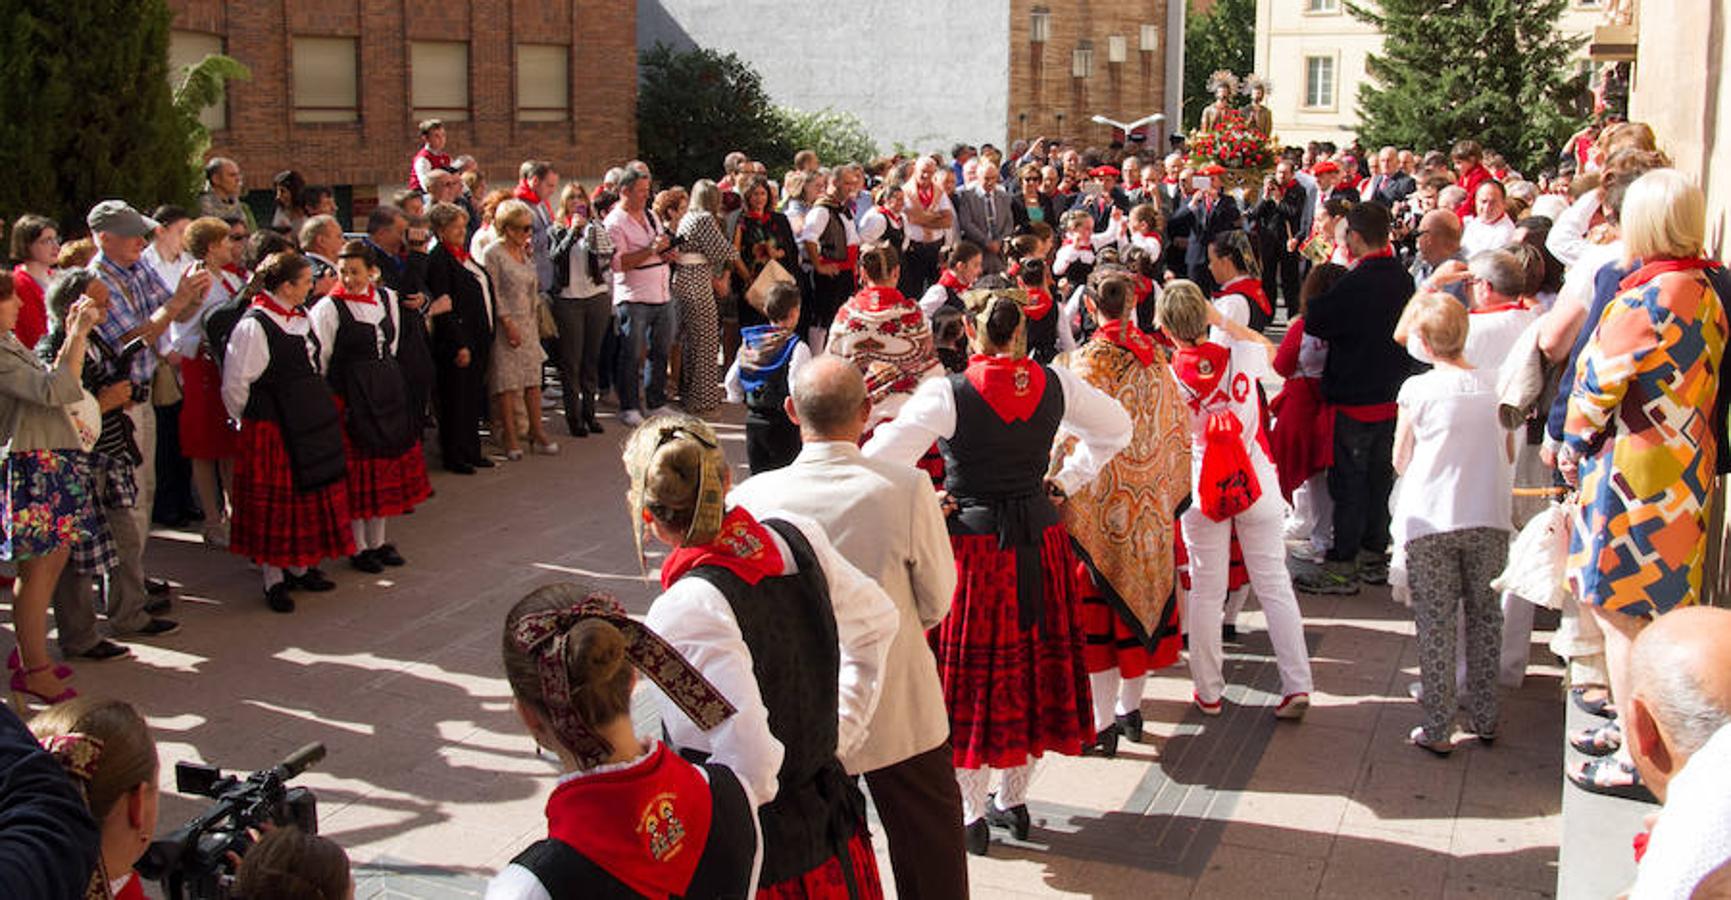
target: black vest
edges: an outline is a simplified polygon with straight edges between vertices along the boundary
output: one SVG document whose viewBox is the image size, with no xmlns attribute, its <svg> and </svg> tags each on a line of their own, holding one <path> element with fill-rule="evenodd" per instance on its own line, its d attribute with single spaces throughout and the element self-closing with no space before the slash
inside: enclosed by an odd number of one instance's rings
<svg viewBox="0 0 1731 900">
<path fill-rule="evenodd" d="M 780 535 L 792 550 L 797 574 L 766 578 L 753 587 L 723 567 L 702 566 L 688 573 L 712 584 L 725 596 L 752 657 L 754 672 L 768 710 L 768 728 L 785 749 L 776 800 L 759 808 L 765 846 L 760 885 L 774 885 L 803 874 L 842 852 L 864 820 L 864 798 L 837 759 L 839 653 L 837 630 L 825 575 L 805 537 L 793 525 L 770 518 L 762 523 Z"/>
<path fill-rule="evenodd" d="M 712 795 L 712 814 L 710 830 L 693 878 L 681 900 L 744 900 L 756 852 L 756 831 L 749 826 L 755 814 L 736 775 L 720 764 L 704 764 Z M 553 900 L 632 900 L 643 897 L 563 841 L 549 837 L 535 843 L 511 860 L 533 873 Z"/>
<path fill-rule="evenodd" d="M 300 491 L 313 491 L 344 479 L 347 471 L 340 419 L 326 382 L 317 374 L 307 351 L 310 342 L 316 350 L 319 340 L 310 332 L 305 338 L 287 333 L 261 309 L 254 309 L 245 314 L 260 323 L 270 351 L 270 360 L 264 372 L 253 382 L 243 418 L 276 423 L 281 432 L 290 461 L 294 487 Z"/>
<path fill-rule="evenodd" d="M 333 296 L 320 301 L 335 304 L 338 320 L 327 377 L 332 388 L 345 402 L 345 427 L 357 449 L 367 455 L 395 457 L 407 451 L 415 439 L 414 419 L 410 409 L 406 380 L 398 361 L 387 349 L 398 334 L 386 307 L 386 314 L 376 326 L 361 321 L 355 317 L 347 302 Z M 377 299 L 382 305 L 387 299 L 381 293 Z"/>
<path fill-rule="evenodd" d="M 962 373 L 949 376 L 955 397 L 956 425 L 953 437 L 938 441 L 945 460 L 945 488 L 959 505 L 958 512 L 947 520 L 952 535 L 996 535 L 1000 547 L 1016 551 L 1018 619 L 1023 630 L 1037 625 L 1043 616 L 1044 581 L 1040 550 L 1045 531 L 1059 522 L 1059 513 L 1043 489 L 1052 443 L 1062 421 L 1065 407 L 1061 384 L 1053 370 L 1041 366 L 1046 375 L 1044 391 L 1034 412 L 1026 421 L 1006 422 L 996 413 Z"/>
<path fill-rule="evenodd" d="M 906 241 L 905 228 L 893 224 L 885 215 L 885 229 L 880 239 L 884 243 L 893 247 L 899 252 L 903 252 Z"/>
<path fill-rule="evenodd" d="M 1028 355 L 1043 365 L 1050 365 L 1058 354 L 1058 326 L 1059 318 L 1063 313 L 1062 307 L 1055 302 L 1044 318 L 1036 320 L 1030 317 L 1026 317 L 1026 335 Z"/>
<path fill-rule="evenodd" d="M 826 224 L 817 241 L 822 259 L 831 262 L 845 262 L 848 258 L 848 244 L 846 228 L 842 217 L 846 214 L 841 207 L 832 204 L 826 200 L 820 200 L 819 205 L 827 211 L 828 217 Z"/>
<path fill-rule="evenodd" d="M 784 402 L 790 395 L 789 374 L 791 367 L 791 351 L 788 359 L 772 372 L 757 389 L 745 391 L 746 420 L 748 424 L 754 423 L 763 425 L 784 424 L 790 421 L 786 412 Z"/>
</svg>

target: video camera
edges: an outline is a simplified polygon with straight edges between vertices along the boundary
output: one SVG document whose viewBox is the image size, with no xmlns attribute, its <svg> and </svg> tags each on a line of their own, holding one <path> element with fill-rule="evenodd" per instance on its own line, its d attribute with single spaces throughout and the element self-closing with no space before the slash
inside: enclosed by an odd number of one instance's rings
<svg viewBox="0 0 1731 900">
<path fill-rule="evenodd" d="M 316 798 L 309 789 L 287 787 L 288 782 L 325 757 L 326 747 L 316 742 L 301 747 L 273 767 L 254 772 L 243 781 L 206 764 L 182 762 L 176 764 L 176 790 L 180 793 L 210 797 L 217 800 L 210 808 L 171 833 L 154 841 L 136 867 L 142 877 L 159 882 L 168 900 L 222 900 L 229 897 L 235 873 L 230 853 L 241 857 L 254 842 L 250 830 L 262 825 L 295 826 L 308 833 L 317 833 Z"/>
</svg>

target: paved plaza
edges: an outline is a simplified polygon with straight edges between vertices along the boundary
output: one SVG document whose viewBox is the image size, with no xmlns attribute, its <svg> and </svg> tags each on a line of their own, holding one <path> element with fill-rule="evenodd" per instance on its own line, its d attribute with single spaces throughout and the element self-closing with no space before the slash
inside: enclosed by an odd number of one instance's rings
<svg viewBox="0 0 1731 900">
<path fill-rule="evenodd" d="M 147 568 L 180 584 L 175 613 L 185 630 L 154 645 L 136 644 L 137 660 L 79 666 L 78 687 L 88 694 L 124 696 L 149 716 L 164 755 L 164 787 L 173 790 L 172 761 L 195 758 L 241 771 L 267 766 L 305 742 L 322 741 L 330 755 L 299 782 L 317 790 L 323 831 L 346 847 L 357 864 L 361 897 L 461 897 L 481 894 L 487 877 L 543 832 L 542 804 L 556 776 L 513 716 L 499 661 L 500 626 L 507 608 L 534 585 L 574 578 L 613 590 L 638 614 L 656 593 L 634 560 L 617 449 L 625 430 L 613 424 L 604 437 L 564 441 L 564 452 L 461 477 L 435 472 L 436 498 L 391 531 L 411 565 L 373 577 L 330 563 L 338 592 L 300 596 L 296 615 L 273 615 L 260 599 L 257 574 L 235 557 L 207 549 L 191 534 L 158 530 Z M 1277 677 L 1259 615 L 1246 614 L 1241 644 L 1229 645 L 1227 713 L 1207 720 L 1189 706 L 1190 682 L 1181 666 L 1152 679 L 1142 708 L 1152 728 L 1149 744 L 1123 744 L 1118 759 L 1047 758 L 1035 779 L 1030 803 L 1035 825 L 1029 844 L 993 843 L 989 857 L 970 859 L 974 896 L 1539 898 L 1555 894 L 1562 805 L 1560 673 L 1535 636 L 1535 674 L 1505 702 L 1502 737 L 1492 750 L 1468 743 L 1444 761 L 1404 742 L 1420 713 L 1406 692 L 1418 669 L 1410 616 L 1379 588 L 1351 598 L 1301 596 L 1318 690 L 1301 725 L 1272 719 Z M 199 801 L 165 792 L 160 823 L 165 832 L 200 809 Z M 733 460 L 744 461 L 737 410 L 720 427 Z"/>
</svg>

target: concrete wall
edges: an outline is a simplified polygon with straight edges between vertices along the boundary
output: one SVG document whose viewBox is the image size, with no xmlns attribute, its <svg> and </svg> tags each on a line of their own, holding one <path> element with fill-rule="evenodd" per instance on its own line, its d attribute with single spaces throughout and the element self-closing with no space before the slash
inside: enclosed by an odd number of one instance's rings
<svg viewBox="0 0 1731 900">
<path fill-rule="evenodd" d="M 812 112 L 827 107 L 857 115 L 882 151 L 900 143 L 917 150 L 947 149 L 955 142 L 1004 144 L 1008 119 L 1009 0 L 880 0 L 870 3 L 831 3 L 808 0 L 638 0 L 637 46 L 646 50 L 658 41 L 678 47 L 698 46 L 737 53 L 761 73 L 765 87 L 776 103 Z"/>
<path fill-rule="evenodd" d="M 1630 118 L 1651 124 L 1662 148 L 1671 155 L 1677 167 L 1699 180 L 1708 196 L 1708 245 L 1720 259 L 1731 247 L 1726 238 L 1731 228 L 1731 160 L 1723 155 L 1731 146 L 1731 82 L 1727 81 L 1725 41 L 1731 26 L 1731 0 L 1643 0 L 1640 7 L 1639 44 L 1630 97 Z"/>
</svg>

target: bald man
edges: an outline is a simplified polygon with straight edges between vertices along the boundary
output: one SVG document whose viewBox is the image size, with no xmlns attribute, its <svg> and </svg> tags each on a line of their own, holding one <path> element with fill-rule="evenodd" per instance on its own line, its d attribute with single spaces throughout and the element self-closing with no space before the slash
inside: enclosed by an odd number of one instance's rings
<svg viewBox="0 0 1731 900">
<path fill-rule="evenodd" d="M 1625 733 L 1643 781 L 1664 804 L 1651 833 L 1629 900 L 1691 897 L 1702 880 L 1731 860 L 1731 610 L 1697 606 L 1678 609 L 1654 620 L 1634 641 L 1629 660 L 1632 702 L 1627 704 Z"/>
<path fill-rule="evenodd" d="M 839 553 L 883 587 L 898 608 L 900 623 L 882 671 L 882 694 L 863 747 L 841 760 L 849 775 L 864 775 L 886 835 L 899 897 L 964 898 L 968 896 L 961 799 L 952 764 L 948 718 L 935 661 L 923 634 L 949 612 L 957 575 L 944 517 L 928 476 L 918 469 L 865 458 L 857 447 L 871 410 L 863 379 L 854 364 L 834 355 L 819 355 L 794 374 L 786 410 L 799 427 L 804 446 L 792 465 L 753 476 L 733 489 L 730 500 L 752 512 L 787 511 L 808 516 L 822 525 Z"/>
<path fill-rule="evenodd" d="M 1465 264 L 1467 258 L 1462 248 L 1462 222 L 1454 212 L 1439 208 L 1425 214 L 1416 233 L 1416 255 L 1410 271 L 1415 284 L 1443 291 L 1470 307 L 1470 299 L 1466 293 Z M 1451 261 L 1458 261 L 1462 266 L 1444 266 Z M 1441 276 L 1437 277 L 1439 269 L 1443 269 Z"/>
</svg>

